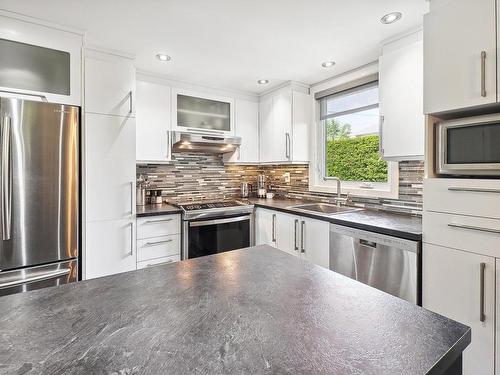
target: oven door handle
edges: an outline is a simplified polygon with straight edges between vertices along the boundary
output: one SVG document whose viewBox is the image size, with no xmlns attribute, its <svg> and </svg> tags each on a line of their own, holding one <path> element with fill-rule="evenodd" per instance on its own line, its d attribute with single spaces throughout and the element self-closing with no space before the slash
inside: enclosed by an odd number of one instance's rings
<svg viewBox="0 0 500 375">
<path fill-rule="evenodd" d="M 229 218 L 202 221 L 193 221 L 189 222 L 189 226 L 192 227 L 197 227 L 214 225 L 221 224 L 230 223 L 249 220 L 251 219 L 251 215 L 247 215 L 243 216 Z"/>
</svg>

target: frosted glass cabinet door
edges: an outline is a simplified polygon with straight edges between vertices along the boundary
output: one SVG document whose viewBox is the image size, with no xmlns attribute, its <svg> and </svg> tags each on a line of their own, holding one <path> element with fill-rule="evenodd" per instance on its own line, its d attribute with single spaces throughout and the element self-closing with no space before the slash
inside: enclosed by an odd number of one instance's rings
<svg viewBox="0 0 500 375">
<path fill-rule="evenodd" d="M 0 86 L 5 87 L 33 91 L 64 95 L 70 95 L 70 53 L 68 52 L 2 39 L 0 39 Z"/>
</svg>

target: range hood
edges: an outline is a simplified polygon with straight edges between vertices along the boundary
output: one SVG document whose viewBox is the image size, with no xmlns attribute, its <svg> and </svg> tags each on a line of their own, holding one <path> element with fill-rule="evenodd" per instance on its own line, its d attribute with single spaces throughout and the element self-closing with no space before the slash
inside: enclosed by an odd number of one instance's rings
<svg viewBox="0 0 500 375">
<path fill-rule="evenodd" d="M 196 133 L 173 131 L 172 134 L 172 152 L 200 152 L 221 154 L 234 152 L 241 144 L 241 137 L 229 137 L 222 135 L 203 133 Z"/>
</svg>

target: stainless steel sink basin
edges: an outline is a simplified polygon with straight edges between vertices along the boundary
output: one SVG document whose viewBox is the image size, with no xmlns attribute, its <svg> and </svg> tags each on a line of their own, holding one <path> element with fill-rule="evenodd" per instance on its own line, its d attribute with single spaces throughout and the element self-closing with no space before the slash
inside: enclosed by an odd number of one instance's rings
<svg viewBox="0 0 500 375">
<path fill-rule="evenodd" d="M 355 208 L 351 207 L 339 206 L 333 204 L 323 203 L 313 203 L 311 204 L 307 204 L 291 206 L 288 208 L 296 210 L 313 213 L 327 215 L 333 215 L 342 213 L 358 211 L 363 210 L 360 208 Z"/>
</svg>

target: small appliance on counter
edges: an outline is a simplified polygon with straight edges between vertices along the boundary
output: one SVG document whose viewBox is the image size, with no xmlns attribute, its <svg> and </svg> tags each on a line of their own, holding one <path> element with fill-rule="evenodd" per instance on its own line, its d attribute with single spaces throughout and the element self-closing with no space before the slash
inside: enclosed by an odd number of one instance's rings
<svg viewBox="0 0 500 375">
<path fill-rule="evenodd" d="M 143 178 L 142 173 L 137 180 L 136 183 L 136 205 L 141 206 L 143 206 L 147 204 L 146 199 L 146 189 L 149 185 L 149 181 Z"/>
<path fill-rule="evenodd" d="M 266 192 L 267 194 L 266 185 L 266 177 L 264 174 L 260 174 L 258 177 L 258 192 L 257 194 L 259 198 L 266 198 Z"/>
<path fill-rule="evenodd" d="M 252 192 L 252 186 L 250 183 L 246 182 L 242 182 L 240 186 L 240 197 L 243 198 L 249 198 Z"/>
</svg>

